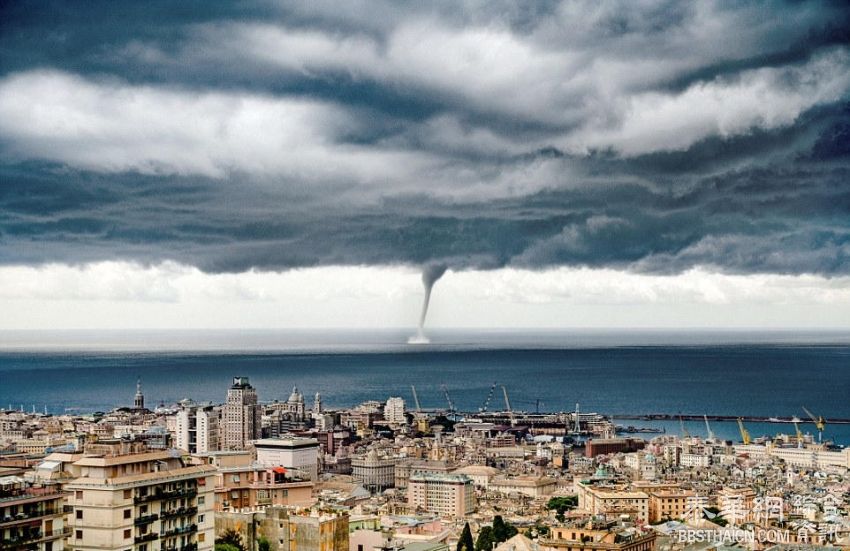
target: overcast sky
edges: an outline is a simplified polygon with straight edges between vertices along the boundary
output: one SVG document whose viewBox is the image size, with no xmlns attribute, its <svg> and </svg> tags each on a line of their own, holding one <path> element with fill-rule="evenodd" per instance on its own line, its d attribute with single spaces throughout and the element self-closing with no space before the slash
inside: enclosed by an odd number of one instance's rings
<svg viewBox="0 0 850 551">
<path fill-rule="evenodd" d="M 0 328 L 129 327 L 405 327 L 415 325 L 422 293 L 419 272 L 427 265 L 446 264 L 450 269 L 435 287 L 429 325 L 491 327 L 801 326 L 850 327 L 850 10 L 844 2 L 367 2 L 109 2 L 5 2 L 0 11 Z"/>
</svg>

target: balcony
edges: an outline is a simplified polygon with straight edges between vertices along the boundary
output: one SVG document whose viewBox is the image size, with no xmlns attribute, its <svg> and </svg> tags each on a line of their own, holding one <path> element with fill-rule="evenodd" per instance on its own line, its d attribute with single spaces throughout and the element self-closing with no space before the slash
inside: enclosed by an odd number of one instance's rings
<svg viewBox="0 0 850 551">
<path fill-rule="evenodd" d="M 184 534 L 197 532 L 197 524 L 192 524 L 181 527 L 174 528 L 166 531 L 161 534 L 163 538 L 166 538 Z"/>
<path fill-rule="evenodd" d="M 149 515 L 145 515 L 137 517 L 134 521 L 134 525 L 138 526 L 142 525 L 149 524 L 157 520 L 160 517 L 156 514 L 151 514 Z"/>
<path fill-rule="evenodd" d="M 194 498 L 197 494 L 197 488 L 185 488 L 167 491 L 158 488 L 153 493 L 142 496 L 138 496 L 134 497 L 134 503 L 137 504 L 153 501 L 165 500 L 179 498 Z"/>
<path fill-rule="evenodd" d="M 9 539 L 0 539 L 0 550 L 7 550 L 18 549 L 25 546 L 30 545 L 49 540 L 56 539 L 70 535 L 71 531 L 71 527 L 66 527 L 61 529 L 45 532 L 40 530 L 36 530 L 26 534 L 22 534 Z"/>
<path fill-rule="evenodd" d="M 197 507 L 194 506 L 190 507 L 180 507 L 176 509 L 161 512 L 161 518 L 165 519 L 178 517 L 183 516 L 188 516 L 195 515 L 198 511 Z"/>
<path fill-rule="evenodd" d="M 159 533 L 151 532 L 134 538 L 134 542 L 137 544 L 146 542 L 153 541 L 159 538 Z"/>
<path fill-rule="evenodd" d="M 31 510 L 19 512 L 13 515 L 5 515 L 0 518 L 0 526 L 5 526 L 14 524 L 32 519 L 63 514 L 65 512 L 63 507 L 49 507 L 41 510 Z"/>
<path fill-rule="evenodd" d="M 159 499 L 166 500 L 166 499 L 183 498 L 194 498 L 197 494 L 197 489 L 193 488 L 186 488 L 182 489 L 168 491 L 163 491 Z"/>
</svg>

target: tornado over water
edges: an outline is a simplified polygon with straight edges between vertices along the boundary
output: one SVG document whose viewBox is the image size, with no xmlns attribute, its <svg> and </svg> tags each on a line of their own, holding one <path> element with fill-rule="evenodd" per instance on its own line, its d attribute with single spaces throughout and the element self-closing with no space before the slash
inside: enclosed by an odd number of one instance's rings
<svg viewBox="0 0 850 551">
<path fill-rule="evenodd" d="M 410 338 L 408 342 L 412 344 L 426 344 L 430 341 L 424 333 L 424 326 L 426 319 L 430 301 L 431 293 L 434 285 L 446 272 L 447 266 L 443 264 L 434 264 L 424 267 L 422 274 L 422 279 L 424 290 L 423 302 L 416 335 Z"/>
</svg>

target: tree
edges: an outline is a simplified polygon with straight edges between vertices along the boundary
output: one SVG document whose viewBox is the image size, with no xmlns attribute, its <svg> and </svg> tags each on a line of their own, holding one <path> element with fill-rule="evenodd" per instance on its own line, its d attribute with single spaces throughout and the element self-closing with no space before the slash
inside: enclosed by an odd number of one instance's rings
<svg viewBox="0 0 850 551">
<path fill-rule="evenodd" d="M 271 549 L 271 545 L 269 541 L 264 537 L 260 536 L 257 541 L 258 541 L 258 550 L 261 551 L 270 551 Z"/>
<path fill-rule="evenodd" d="M 513 526 L 507 523 L 505 523 L 501 515 L 495 515 L 493 523 L 493 528 L 492 528 L 494 540 L 498 543 L 506 541 L 510 538 L 517 534 L 517 529 Z"/>
<path fill-rule="evenodd" d="M 466 523 L 463 530 L 460 538 L 457 544 L 457 551 L 475 551 L 473 540 L 469 523 Z"/>
<path fill-rule="evenodd" d="M 489 526 L 482 527 L 475 544 L 475 551 L 491 551 L 496 541 L 493 534 L 493 528 Z"/>
<path fill-rule="evenodd" d="M 232 529 L 226 529 L 219 537 L 215 539 L 215 551 L 246 551 L 240 534 L 236 531 Z M 223 546 L 220 549 L 219 546 Z"/>
<path fill-rule="evenodd" d="M 558 497 L 553 497 L 547 502 L 546 509 L 553 510 L 556 512 L 556 519 L 560 522 L 564 522 L 566 512 L 576 507 L 578 503 L 578 496 L 560 496 Z"/>
</svg>

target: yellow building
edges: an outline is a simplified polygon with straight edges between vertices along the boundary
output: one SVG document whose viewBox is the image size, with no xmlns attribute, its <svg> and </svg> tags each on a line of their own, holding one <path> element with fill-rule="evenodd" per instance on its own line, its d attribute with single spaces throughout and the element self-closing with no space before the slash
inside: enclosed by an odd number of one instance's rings
<svg viewBox="0 0 850 551">
<path fill-rule="evenodd" d="M 681 519 L 685 518 L 688 512 L 688 500 L 695 495 L 693 491 L 678 489 L 666 489 L 649 492 L 649 523 L 656 523 L 664 520 Z"/>
<path fill-rule="evenodd" d="M 649 530 L 645 531 L 632 528 L 617 530 L 610 528 L 604 528 L 596 527 L 592 528 L 582 527 L 561 526 L 551 528 L 550 537 L 539 540 L 539 546 L 542 551 L 655 551 L 656 532 Z"/>
<path fill-rule="evenodd" d="M 84 457 L 73 463 L 81 475 L 65 485 L 72 511 L 69 520 L 72 529 L 68 542 L 74 550 L 83 551 L 125 550 L 144 551 L 174 550 L 197 551 L 212 549 L 214 544 L 214 505 L 215 467 L 207 465 L 186 466 L 179 457 L 167 451 L 150 451 L 140 442 L 115 441 L 88 446 Z"/>
<path fill-rule="evenodd" d="M 578 508 L 594 515 L 628 514 L 637 520 L 646 521 L 649 517 L 649 495 L 641 491 L 631 491 L 624 488 L 597 486 L 581 482 L 575 485 L 578 501 Z"/>
</svg>

